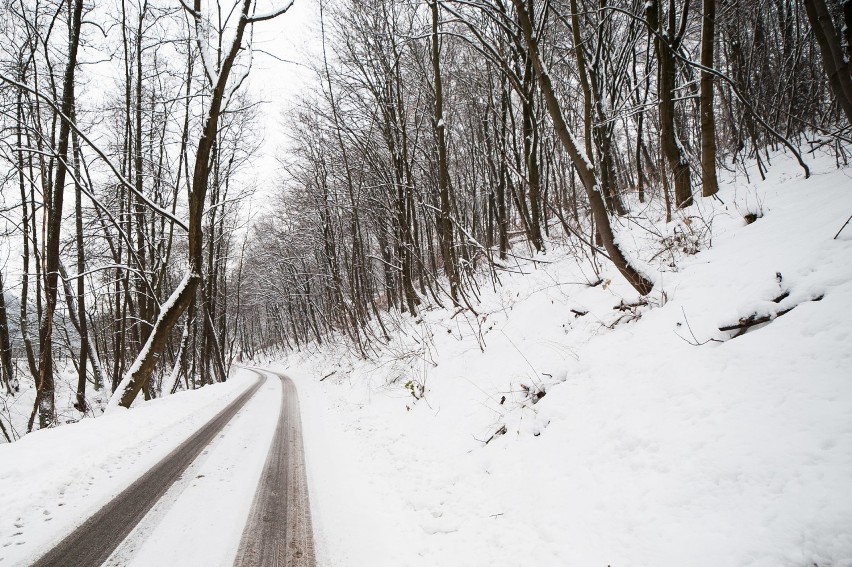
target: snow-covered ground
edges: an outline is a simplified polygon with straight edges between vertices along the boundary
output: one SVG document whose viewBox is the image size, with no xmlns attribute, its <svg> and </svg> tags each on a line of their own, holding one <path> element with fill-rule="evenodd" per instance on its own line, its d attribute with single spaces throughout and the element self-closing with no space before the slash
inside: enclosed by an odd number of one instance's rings
<svg viewBox="0 0 852 567">
<path fill-rule="evenodd" d="M 776 155 L 767 182 L 729 175 L 718 200 L 704 199 L 669 223 L 629 224 L 618 232 L 626 247 L 643 248 L 643 264 L 658 282 L 648 306 L 613 308 L 637 302 L 637 294 L 606 264 L 599 283 L 589 264 L 575 262 L 566 248 L 552 244 L 548 253 L 510 266 L 527 274 L 503 272 L 496 290 L 484 279 L 478 317 L 436 308 L 403 325 L 378 361 L 360 362 L 343 346 L 327 344 L 277 362 L 294 378 L 300 392 L 319 564 L 326 566 L 807 566 L 851 566 L 852 558 L 852 225 L 832 239 L 852 212 L 852 169 L 840 170 L 825 156 L 813 162 L 814 176 L 806 181 L 791 159 Z M 718 329 L 750 316 L 772 315 L 796 308 L 738 337 Z M 676 246 L 670 252 L 659 243 L 665 237 Z M 743 218 L 750 212 L 760 217 L 750 225 Z"/>
<path fill-rule="evenodd" d="M 342 343 L 329 343 L 271 362 L 291 374 L 300 393 L 318 563 L 321 567 L 610 566 L 852 566 L 852 295 L 852 225 L 833 238 L 852 211 L 852 169 L 837 170 L 827 157 L 814 161 L 814 176 L 806 181 L 790 159 L 777 155 L 766 183 L 729 176 L 718 201 L 704 198 L 670 223 L 637 220 L 620 228 L 619 238 L 658 283 L 646 306 L 607 263 L 598 276 L 589 262 L 574 259 L 570 245 L 550 243 L 548 254 L 508 262 L 496 287 L 483 274 L 477 315 L 443 309 L 425 310 L 417 320 L 397 315 L 393 341 L 371 362 L 360 361 Z M 136 408 L 29 435 L 14 444 L 0 445 L 0 565 L 26 565 L 159 460 L 249 386 L 253 375 L 242 372 L 227 383 L 139 404 Z M 222 565 L 231 564 L 273 433 L 281 387 L 272 379 L 244 408 L 116 552 L 113 565 Z M 767 314 L 772 320 L 739 336 L 718 328 Z M 529 255 L 519 242 L 514 253 Z"/>
</svg>

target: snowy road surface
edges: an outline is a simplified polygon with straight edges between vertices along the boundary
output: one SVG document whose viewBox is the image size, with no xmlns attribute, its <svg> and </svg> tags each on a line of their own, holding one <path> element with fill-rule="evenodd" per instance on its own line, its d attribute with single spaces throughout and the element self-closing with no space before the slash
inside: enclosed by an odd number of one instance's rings
<svg viewBox="0 0 852 567">
<path fill-rule="evenodd" d="M 248 566 L 275 565 L 314 566 L 314 554 L 302 446 L 298 401 L 293 383 L 282 374 L 268 380 L 267 373 L 254 372 L 259 376 L 247 389 L 186 440 L 121 493 L 110 501 L 33 564 L 38 566 L 55 565 L 235 565 Z"/>
<path fill-rule="evenodd" d="M 282 387 L 281 409 L 272 445 L 254 500 L 250 517 L 245 529 L 235 564 L 241 567 L 260 566 L 314 567 L 315 563 L 310 511 L 302 441 L 301 423 L 298 399 L 293 382 L 283 374 L 273 373 L 280 379 Z"/>
</svg>

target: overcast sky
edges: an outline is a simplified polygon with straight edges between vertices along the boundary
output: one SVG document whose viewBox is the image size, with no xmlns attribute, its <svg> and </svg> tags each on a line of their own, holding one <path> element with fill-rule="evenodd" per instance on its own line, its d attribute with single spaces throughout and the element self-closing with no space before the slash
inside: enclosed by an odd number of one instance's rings
<svg viewBox="0 0 852 567">
<path fill-rule="evenodd" d="M 317 0 L 296 0 L 288 12 L 274 20 L 257 24 L 255 28 L 255 48 L 270 54 L 256 53 L 255 65 L 252 70 L 250 87 L 256 95 L 265 101 L 262 111 L 263 116 L 264 142 L 255 167 L 259 188 L 262 192 L 277 180 L 280 173 L 275 156 L 286 140 L 287 123 L 285 114 L 294 104 L 299 94 L 309 88 L 315 77 L 305 66 L 313 56 L 317 55 L 319 40 L 319 21 Z"/>
<path fill-rule="evenodd" d="M 262 106 L 260 124 L 264 141 L 248 181 L 253 181 L 258 189 L 252 208 L 255 212 L 267 205 L 270 199 L 265 199 L 280 181 L 281 170 L 275 157 L 286 138 L 286 125 L 285 112 L 292 107 L 297 97 L 313 82 L 314 76 L 305 66 L 311 57 L 312 49 L 315 57 L 320 45 L 318 0 L 296 0 L 288 12 L 272 20 L 255 24 L 254 45 L 256 50 L 248 86 L 256 98 L 266 101 Z M 78 90 L 87 103 L 96 107 L 105 93 L 114 87 L 115 75 L 121 71 L 120 61 L 107 61 L 97 49 L 105 48 L 95 40 L 92 54 L 83 53 L 86 64 L 79 73 L 81 84 Z M 7 238 L 5 234 L 11 233 L 17 221 L 7 215 L 0 215 L 0 268 L 13 275 L 12 281 L 5 282 L 8 289 L 18 284 L 17 274 L 20 270 L 20 237 Z M 258 13 L 265 13 L 283 4 L 284 0 L 259 0 Z M 90 132 L 97 143 L 107 144 L 96 132 Z M 73 199 L 66 199 L 66 214 L 70 213 Z M 0 195 L 0 208 L 2 208 L 5 195 Z"/>
</svg>

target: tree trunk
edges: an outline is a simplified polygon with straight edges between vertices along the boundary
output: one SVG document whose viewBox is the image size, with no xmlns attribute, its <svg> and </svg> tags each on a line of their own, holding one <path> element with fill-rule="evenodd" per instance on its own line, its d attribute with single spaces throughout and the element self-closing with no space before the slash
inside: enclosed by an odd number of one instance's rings
<svg viewBox="0 0 852 567">
<path fill-rule="evenodd" d="M 535 82 L 534 71 L 531 61 L 526 61 L 525 66 L 523 84 L 525 90 L 522 105 L 522 116 L 523 152 L 528 174 L 529 196 L 529 208 L 528 206 L 530 240 L 537 251 L 542 251 L 544 247 L 541 228 L 542 209 L 541 204 L 541 173 L 538 158 L 539 146 L 538 127 L 536 121 L 534 100 L 535 96 Z"/>
<path fill-rule="evenodd" d="M 848 124 L 852 125 L 852 77 L 848 60 L 844 56 L 840 40 L 836 32 L 831 16 L 824 0 L 804 0 L 806 12 L 819 46 L 824 69 L 829 81 L 830 86 L 837 100 L 838 104 L 846 116 Z M 848 15 L 852 10 L 849 6 L 843 6 Z"/>
<path fill-rule="evenodd" d="M 570 0 L 571 20 L 572 35 L 578 74 L 583 95 L 583 108 L 584 140 L 586 155 L 590 163 L 594 164 L 593 140 L 592 135 L 592 93 L 586 67 L 584 47 L 581 40 L 579 20 L 579 10 L 577 4 L 577 0 Z"/>
<path fill-rule="evenodd" d="M 534 28 L 522 0 L 513 0 L 518 16 L 519 23 L 538 77 L 540 87 L 557 135 L 576 168 L 579 174 L 587 194 L 595 223 L 604 246 L 612 261 L 629 283 L 642 295 L 649 294 L 653 287 L 653 283 L 637 271 L 629 262 L 615 241 L 610 222 L 595 173 L 588 161 L 582 154 L 564 119 L 560 105 L 553 88 L 551 80 L 541 60 Z"/>
<path fill-rule="evenodd" d="M 37 380 L 38 372 L 38 367 L 35 357 L 35 352 L 29 332 L 28 320 L 30 243 L 31 215 L 29 211 L 25 180 L 25 167 L 23 155 L 23 149 L 17 153 L 18 178 L 22 207 L 22 230 L 23 234 L 22 261 L 22 271 L 20 301 L 19 324 L 20 332 L 24 345 L 29 371 L 34 380 Z M 23 122 L 23 96 L 20 91 L 17 96 L 16 123 L 16 140 L 19 148 L 23 148 L 22 126 Z"/>
<path fill-rule="evenodd" d="M 444 264 L 444 270 L 450 284 L 450 293 L 452 301 L 457 303 L 459 295 L 459 278 L 457 272 L 453 232 L 454 231 L 451 215 L 449 179 L 445 133 L 445 124 L 443 116 L 443 88 L 440 67 L 440 50 L 438 28 L 439 20 L 438 1 L 430 2 L 432 21 L 431 45 L 432 49 L 432 63 L 434 78 L 434 93 L 435 97 L 434 110 L 435 130 L 438 155 L 438 183 L 440 206 L 440 212 L 438 222 L 438 232 Z"/>
<path fill-rule="evenodd" d="M 714 93 L 713 74 L 702 70 L 700 82 L 700 104 L 701 138 L 702 194 L 706 197 L 714 195 L 718 192 L 718 184 L 716 172 L 716 139 L 714 109 Z M 716 11 L 716 0 L 703 0 L 702 38 L 701 49 L 701 65 L 707 68 L 713 68 L 714 60 L 715 25 Z"/>
<path fill-rule="evenodd" d="M 44 257 L 46 306 L 44 318 L 40 327 L 40 355 L 36 402 L 38 406 L 39 424 L 40 428 L 52 427 L 56 422 L 54 391 L 54 371 L 52 351 L 53 320 L 57 305 L 58 293 L 60 235 L 63 208 L 64 188 L 67 172 L 67 162 L 71 127 L 68 119 L 61 119 L 60 124 L 57 151 L 56 176 L 49 197 L 45 202 L 47 226 Z M 61 112 L 66 118 L 73 115 L 75 95 L 75 76 L 83 0 L 76 0 L 73 6 L 68 8 L 71 13 L 69 25 L 69 54 L 63 81 Z"/>
<path fill-rule="evenodd" d="M 85 412 L 87 408 L 86 397 L 86 379 L 89 350 L 89 342 L 88 327 L 85 306 L 85 287 L 84 283 L 85 261 L 85 254 L 83 242 L 82 195 L 80 184 L 75 182 L 75 221 L 77 264 L 77 292 L 76 296 L 78 327 L 80 342 L 78 377 L 75 408 L 81 412 Z M 75 169 L 79 170 L 79 157 L 76 140 L 72 140 Z"/>
<path fill-rule="evenodd" d="M 693 205 L 689 163 L 684 150 L 677 137 L 675 125 L 674 90 L 676 86 L 676 67 L 673 50 L 678 48 L 675 35 L 674 1 L 670 2 L 668 25 L 666 31 L 660 26 L 658 0 L 648 0 L 645 5 L 648 27 L 659 32 L 654 39 L 659 68 L 658 87 L 661 145 L 672 173 L 674 183 L 675 203 L 678 208 L 684 208 Z"/>
</svg>

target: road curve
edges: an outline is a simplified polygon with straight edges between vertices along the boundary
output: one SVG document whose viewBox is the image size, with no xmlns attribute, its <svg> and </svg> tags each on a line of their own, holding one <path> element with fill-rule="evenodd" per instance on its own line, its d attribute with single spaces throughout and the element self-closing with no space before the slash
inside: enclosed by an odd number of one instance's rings
<svg viewBox="0 0 852 567">
<path fill-rule="evenodd" d="M 242 538 L 234 565 L 238 567 L 315 567 L 315 555 L 301 431 L 301 423 L 298 398 L 293 382 L 283 374 L 262 370 L 268 374 L 276 376 L 282 381 L 282 403 L 275 434 Z"/>
<path fill-rule="evenodd" d="M 257 391 L 267 378 L 259 375 L 258 380 L 189 438 L 160 461 L 152 468 L 87 520 L 79 527 L 34 563 L 32 567 L 72 567 L 101 565 L 211 441 Z"/>
</svg>

